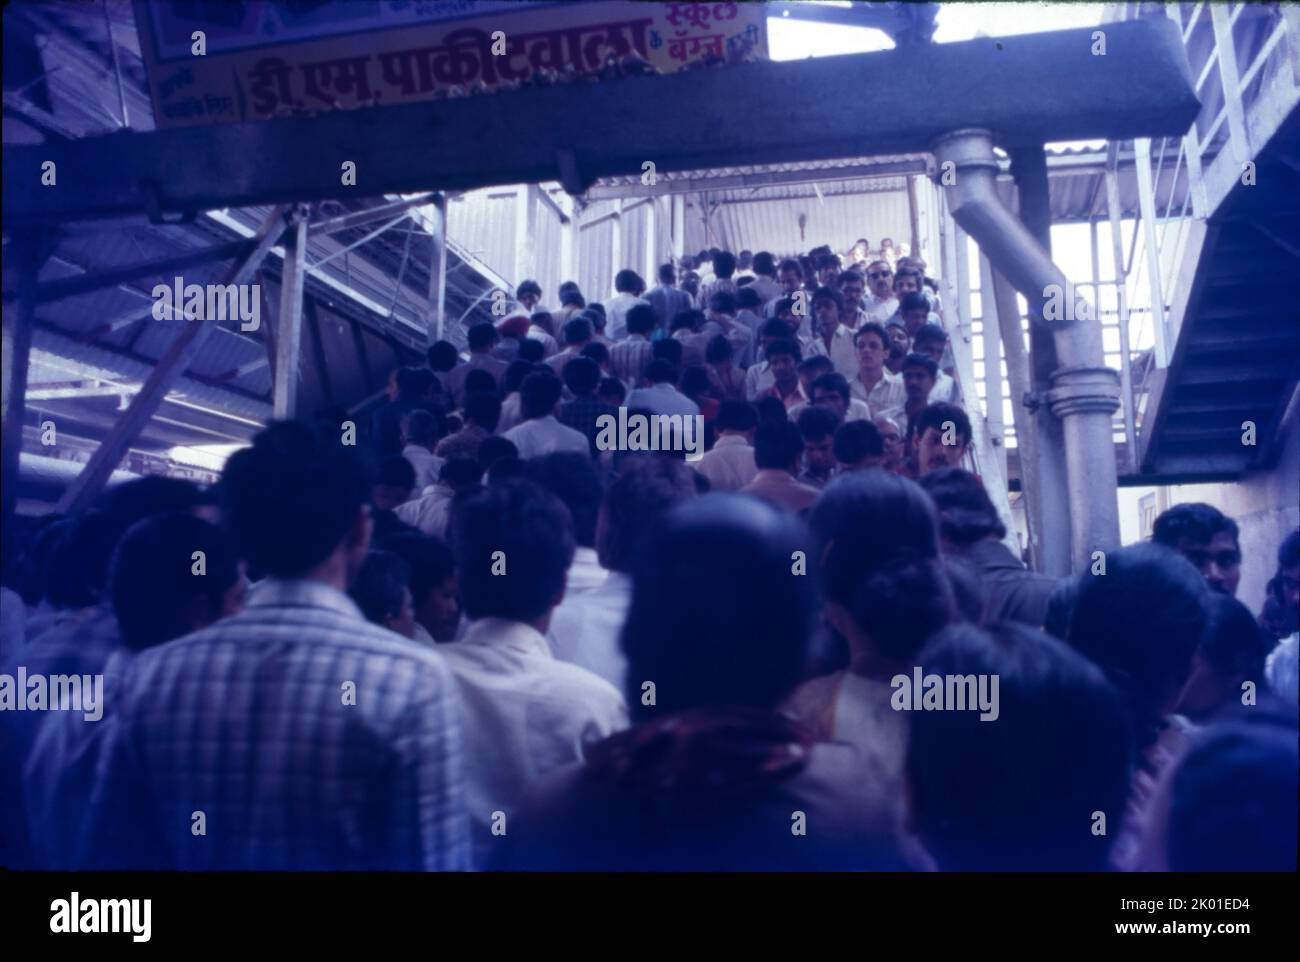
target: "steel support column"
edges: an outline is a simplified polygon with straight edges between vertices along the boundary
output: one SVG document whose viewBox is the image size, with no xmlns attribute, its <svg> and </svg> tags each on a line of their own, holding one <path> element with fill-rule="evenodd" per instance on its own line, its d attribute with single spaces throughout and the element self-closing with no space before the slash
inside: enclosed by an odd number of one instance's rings
<svg viewBox="0 0 1300 962">
<path fill-rule="evenodd" d="M 46 232 L 37 229 L 21 233 L 14 238 L 15 254 L 12 262 L 18 294 L 17 303 L 4 303 L 0 380 L 0 418 L 3 434 L 0 446 L 0 493 L 6 548 L 11 547 L 9 534 L 13 529 L 11 523 L 17 499 L 31 344 L 35 318 L 37 274 L 47 252 Z"/>
<path fill-rule="evenodd" d="M 956 166 L 956 181 L 949 189 L 954 218 L 977 240 L 996 268 L 1007 275 L 1029 302 L 1032 344 L 1030 357 L 1036 402 L 1038 479 L 1042 497 L 1042 567 L 1046 573 L 1059 575 L 1086 567 L 1093 552 L 1118 546 L 1117 473 L 1110 421 L 1120 399 L 1117 373 L 1105 366 L 1100 325 L 1095 316 L 1076 316 L 1073 288 L 1050 258 L 1050 212 L 1045 151 L 1041 146 L 1012 149 L 1012 167 L 1020 192 L 1022 222 L 1007 212 L 996 190 L 997 164 L 990 131 L 965 129 L 940 138 L 933 147 L 941 166 L 951 160 Z M 1044 303 L 1053 296 L 1067 304 L 1062 318 L 1044 318 Z"/>
<path fill-rule="evenodd" d="M 429 346 L 445 337 L 445 307 L 447 260 L 446 231 L 446 197 L 442 194 L 435 194 L 427 207 L 428 212 L 431 249 L 430 255 L 427 312 L 427 342 Z"/>
<path fill-rule="evenodd" d="M 535 279 L 537 271 L 537 257 L 536 242 L 538 222 L 539 196 L 539 188 L 533 183 L 521 187 L 516 194 L 515 205 L 516 258 L 515 263 L 515 274 L 513 281 L 516 286 L 526 279 Z"/>
<path fill-rule="evenodd" d="M 303 292 L 306 273 L 306 257 L 308 229 L 307 219 L 301 216 L 284 234 L 285 253 L 281 278 L 273 401 L 273 417 L 277 419 L 293 418 L 297 413 L 297 404 L 300 369 L 303 314 Z"/>
</svg>

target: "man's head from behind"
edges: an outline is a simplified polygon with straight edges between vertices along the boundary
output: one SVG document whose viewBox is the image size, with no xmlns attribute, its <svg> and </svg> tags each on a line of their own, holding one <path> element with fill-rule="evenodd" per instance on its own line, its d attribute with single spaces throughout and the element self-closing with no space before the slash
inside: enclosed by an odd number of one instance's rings
<svg viewBox="0 0 1300 962">
<path fill-rule="evenodd" d="M 527 375 L 520 386 L 521 412 L 526 420 L 538 419 L 553 414 L 562 394 L 562 386 L 560 381 L 550 370 L 544 373 L 540 371 Z"/>
<path fill-rule="evenodd" d="M 945 468 L 929 472 L 919 479 L 919 483 L 933 499 L 940 516 L 940 543 L 945 553 L 959 552 L 978 542 L 988 539 L 1001 540 L 1007 533 L 983 484 L 977 476 L 958 468 Z"/>
<path fill-rule="evenodd" d="M 274 423 L 256 435 L 251 446 L 235 453 L 227 463 L 220 485 L 227 518 L 243 555 L 257 571 L 283 578 L 303 577 L 314 573 L 345 582 L 355 573 L 366 553 L 372 527 L 366 506 L 370 480 L 362 457 L 355 447 L 343 444 L 338 433 L 316 424 L 288 421 Z"/>
<path fill-rule="evenodd" d="M 1098 871 L 1106 866 L 1110 837 L 1089 831 L 1096 810 L 1116 820 L 1123 813 L 1130 777 L 1131 748 L 1121 701 L 1100 670 L 1056 640 L 1025 627 L 1005 623 L 984 629 L 964 624 L 943 630 L 918 654 L 916 663 L 927 678 L 985 680 L 996 705 L 997 717 L 982 721 L 982 710 L 911 711 L 906 767 L 911 825 L 941 870 Z"/>
<path fill-rule="evenodd" d="M 470 618 L 496 617 L 516 621 L 545 625 L 553 608 L 563 599 L 567 571 L 575 552 L 573 528 L 568 510 L 556 496 L 529 480 L 509 479 L 465 495 L 452 516 L 452 547 L 458 566 L 465 609 Z"/>
<path fill-rule="evenodd" d="M 220 528 L 189 513 L 171 512 L 153 516 L 134 525 L 119 542 L 110 567 L 109 594 L 125 646 L 132 651 L 141 651 L 193 632 L 219 619 L 236 613 L 241 609 L 247 584 L 231 538 Z"/>
<path fill-rule="evenodd" d="M 1152 541 L 1176 551 L 1198 568 L 1213 590 L 1235 596 L 1241 575 L 1241 556 L 1237 524 L 1213 506 L 1203 503 L 1189 503 L 1174 506 L 1157 517 L 1153 526 Z"/>
<path fill-rule="evenodd" d="M 597 521 L 596 546 L 601 566 L 616 571 L 630 571 L 643 541 L 655 527 L 662 516 L 672 508 L 697 494 L 692 470 L 679 460 L 651 453 L 631 453 L 618 463 L 617 473 L 606 489 Z"/>
</svg>

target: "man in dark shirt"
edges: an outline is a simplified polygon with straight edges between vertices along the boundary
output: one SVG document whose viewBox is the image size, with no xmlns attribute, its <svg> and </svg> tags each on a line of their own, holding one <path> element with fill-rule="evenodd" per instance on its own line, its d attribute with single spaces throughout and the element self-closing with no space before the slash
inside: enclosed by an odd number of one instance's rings
<svg viewBox="0 0 1300 962">
<path fill-rule="evenodd" d="M 957 468 L 946 468 L 923 475 L 919 482 L 935 502 L 940 516 L 940 548 L 945 555 L 965 560 L 979 573 L 983 607 L 983 622 L 1013 621 L 1039 628 L 1044 624 L 1049 599 L 1057 583 L 1056 579 L 1027 570 L 1002 541 L 1006 531 L 980 479 L 968 472 Z"/>
</svg>

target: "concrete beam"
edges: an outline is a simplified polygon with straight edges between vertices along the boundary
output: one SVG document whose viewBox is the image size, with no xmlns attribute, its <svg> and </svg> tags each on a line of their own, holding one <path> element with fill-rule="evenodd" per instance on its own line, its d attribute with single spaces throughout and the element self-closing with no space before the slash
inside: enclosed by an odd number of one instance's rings
<svg viewBox="0 0 1300 962">
<path fill-rule="evenodd" d="M 97 217 L 144 209 L 152 197 L 161 211 L 182 212 L 347 196 L 338 171 L 351 159 L 373 193 L 402 193 L 560 180 L 571 193 L 603 177 L 629 174 L 651 159 L 662 172 L 926 151 L 935 138 L 951 130 L 975 126 L 994 130 L 1001 145 L 1183 134 L 1200 107 L 1176 25 L 1164 18 L 1107 24 L 1107 55 L 1093 56 L 1092 28 L 785 62 L 764 61 L 668 75 L 502 92 L 492 95 L 351 110 L 251 123 L 194 127 L 87 138 L 72 143 L 5 146 L 3 193 L 7 219 L 52 221 Z M 925 108 L 912 111 L 847 112 L 837 98 L 806 98 L 808 89 L 908 89 Z M 777 111 L 762 125 L 728 105 L 749 101 L 754 90 L 763 90 Z M 58 163 L 59 190 L 40 187 L 41 163 Z M 659 119 L 629 127 L 627 116 Z M 670 117 L 661 113 L 664 102 L 675 105 Z"/>
</svg>

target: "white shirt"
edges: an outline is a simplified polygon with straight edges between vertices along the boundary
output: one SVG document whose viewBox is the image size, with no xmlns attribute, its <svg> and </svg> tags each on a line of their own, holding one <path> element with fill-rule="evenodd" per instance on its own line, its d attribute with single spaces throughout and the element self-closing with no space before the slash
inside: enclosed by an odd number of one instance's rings
<svg viewBox="0 0 1300 962">
<path fill-rule="evenodd" d="M 526 335 L 526 339 L 536 340 L 543 344 L 543 355 L 545 359 L 554 356 L 560 349 L 558 343 L 553 336 L 537 325 L 531 325 Z"/>
<path fill-rule="evenodd" d="M 417 528 L 424 534 L 446 539 L 451 505 L 455 492 L 449 485 L 439 482 L 420 497 L 395 507 L 394 512 L 400 520 Z"/>
<path fill-rule="evenodd" d="M 713 448 L 694 464 L 695 470 L 708 479 L 712 490 L 723 491 L 736 491 L 750 483 L 757 474 L 758 470 L 755 462 L 754 449 L 741 434 L 722 434 L 716 441 Z"/>
<path fill-rule="evenodd" d="M 598 675 L 622 693 L 625 684 L 626 660 L 621 647 L 621 634 L 631 601 L 632 583 L 629 575 L 611 570 L 602 584 L 597 587 L 579 591 L 569 591 L 553 612 L 547 639 L 556 658 L 581 667 Z"/>
<path fill-rule="evenodd" d="M 566 581 L 566 593 L 589 590 L 601 586 L 609 575 L 609 571 L 601 566 L 594 548 L 578 546 L 575 551 L 574 559 L 569 568 Z"/>
<path fill-rule="evenodd" d="M 625 404 L 629 411 L 636 409 L 643 409 L 655 414 L 695 416 L 699 414 L 699 407 L 672 385 L 666 382 L 638 389 L 632 392 L 628 397 Z"/>
<path fill-rule="evenodd" d="M 894 374 L 882 368 L 882 377 L 868 393 L 859 376 L 850 380 L 851 396 L 864 401 L 868 404 L 873 418 L 888 410 L 902 407 L 906 399 L 905 391 L 901 374 Z"/>
<path fill-rule="evenodd" d="M 860 307 L 871 320 L 884 325 L 894 314 L 898 310 L 899 302 L 893 295 L 883 299 L 879 298 L 867 291 L 863 296 Z"/>
<path fill-rule="evenodd" d="M 758 293 L 764 304 L 779 298 L 784 292 L 783 287 L 773 278 L 763 275 L 757 275 L 755 280 L 751 286 Z"/>
<path fill-rule="evenodd" d="M 872 419 L 872 414 L 867 403 L 857 398 L 851 397 L 842 423 L 846 424 L 855 421 Z M 791 421 L 796 421 L 803 410 L 807 409 L 808 403 L 797 405 L 788 411 L 788 416 Z"/>
<path fill-rule="evenodd" d="M 638 304 L 650 305 L 648 301 L 626 292 L 621 292 L 604 302 L 607 319 L 606 334 L 610 339 L 616 341 L 627 337 L 626 318 L 629 309 Z"/>
<path fill-rule="evenodd" d="M 803 342 L 805 357 L 814 356 L 828 356 L 832 362 L 835 371 L 851 381 L 857 377 L 860 367 L 858 356 L 854 343 L 854 331 L 840 323 L 832 336 L 831 345 L 829 349 L 820 333 Z"/>
<path fill-rule="evenodd" d="M 425 447 L 414 444 L 407 444 L 401 452 L 403 457 L 410 462 L 415 470 L 416 477 L 415 490 L 422 491 L 427 487 L 438 482 L 441 469 L 445 461 L 432 453 Z"/>
<path fill-rule="evenodd" d="M 515 444 L 519 451 L 519 457 L 524 460 L 555 452 L 572 451 L 584 454 L 590 454 L 590 445 L 585 435 L 559 422 L 553 414 L 539 418 L 525 421 L 505 432 L 503 437 Z"/>
<path fill-rule="evenodd" d="M 465 799 L 470 819 L 474 862 L 481 867 L 504 837 L 491 834 L 496 811 L 508 819 L 528 788 L 541 776 L 557 768 L 583 760 L 586 747 L 627 726 L 627 714 L 622 695 L 606 681 L 588 671 L 555 658 L 543 635 L 525 623 L 497 618 L 483 618 L 473 622 L 462 641 L 439 648 L 460 690 L 465 751 Z"/>
<path fill-rule="evenodd" d="M 744 386 L 746 400 L 753 401 L 761 394 L 774 386 L 776 377 L 770 372 L 768 361 L 764 360 L 749 367 L 746 372 Z"/>
<path fill-rule="evenodd" d="M 514 391 L 505 397 L 502 402 L 500 416 L 496 433 L 503 435 L 522 421 L 521 403 L 521 395 L 518 391 Z"/>
<path fill-rule="evenodd" d="M 935 384 L 928 397 L 928 404 L 944 403 L 955 404 L 962 404 L 960 388 L 954 378 L 953 378 L 941 370 L 937 374 Z"/>
</svg>

